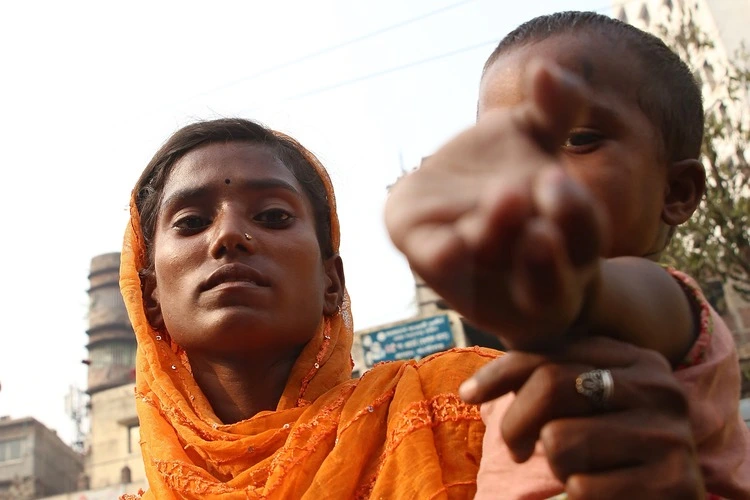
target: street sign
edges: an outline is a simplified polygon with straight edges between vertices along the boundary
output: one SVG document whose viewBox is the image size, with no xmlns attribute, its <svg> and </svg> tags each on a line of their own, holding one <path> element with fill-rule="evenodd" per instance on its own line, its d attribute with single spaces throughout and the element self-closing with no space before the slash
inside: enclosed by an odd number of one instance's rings
<svg viewBox="0 0 750 500">
<path fill-rule="evenodd" d="M 362 362 L 364 370 L 371 368 L 377 362 L 407 359 L 420 359 L 431 354 L 459 346 L 465 346 L 460 320 L 453 314 L 445 313 L 437 315 L 404 321 L 358 333 L 359 338 L 357 343 L 361 346 Z"/>
</svg>

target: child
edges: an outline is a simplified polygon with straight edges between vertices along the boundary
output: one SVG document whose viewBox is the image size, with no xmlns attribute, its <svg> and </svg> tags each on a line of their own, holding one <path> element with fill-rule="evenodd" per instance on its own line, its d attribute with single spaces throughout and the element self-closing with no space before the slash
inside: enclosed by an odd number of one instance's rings
<svg viewBox="0 0 750 500">
<path fill-rule="evenodd" d="M 468 319 L 499 336 L 507 347 L 521 351 L 556 351 L 578 335 L 604 335 L 658 351 L 673 364 L 689 398 L 693 433 L 708 493 L 731 498 L 750 498 L 750 437 L 736 410 L 740 377 L 730 333 L 689 277 L 675 271 L 666 272 L 656 262 L 676 227 L 687 220 L 696 209 L 705 190 L 705 174 L 699 158 L 703 126 L 701 93 L 686 65 L 656 37 L 599 14 L 567 12 L 545 16 L 527 22 L 505 37 L 487 61 L 481 82 L 477 125 L 450 142 L 392 189 L 385 216 L 392 239 L 421 277 Z M 514 403 L 511 395 L 484 404 L 482 411 L 487 429 L 476 498 L 544 498 L 575 486 L 576 468 L 550 470 L 543 457 L 551 432 L 536 449 L 509 441 L 502 419 Z M 616 400 L 616 381 L 609 370 L 583 372 L 576 381 L 577 393 L 591 400 L 592 411 L 601 411 Z M 502 357 L 479 372 L 462 387 L 462 396 L 470 402 L 483 403 L 510 390 L 503 386 Z"/>
</svg>

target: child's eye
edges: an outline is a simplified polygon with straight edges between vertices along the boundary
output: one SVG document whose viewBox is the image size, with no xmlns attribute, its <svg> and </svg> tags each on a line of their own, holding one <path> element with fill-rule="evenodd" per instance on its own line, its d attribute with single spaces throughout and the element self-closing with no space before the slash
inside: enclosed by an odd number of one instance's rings
<svg viewBox="0 0 750 500">
<path fill-rule="evenodd" d="M 269 209 L 262 212 L 255 216 L 255 220 L 271 228 L 281 228 L 289 226 L 294 218 L 294 215 L 283 209 L 277 208 Z"/>
<path fill-rule="evenodd" d="M 563 147 L 567 149 L 571 149 L 575 151 L 581 152 L 581 150 L 588 150 L 592 149 L 603 139 L 603 135 L 601 133 L 591 130 L 573 130 L 569 135 Z"/>
<path fill-rule="evenodd" d="M 192 231 L 196 231 L 206 227 L 210 224 L 210 220 L 201 216 L 197 215 L 188 215 L 178 219 L 173 225 L 174 228 L 180 231 L 187 232 Z"/>
</svg>

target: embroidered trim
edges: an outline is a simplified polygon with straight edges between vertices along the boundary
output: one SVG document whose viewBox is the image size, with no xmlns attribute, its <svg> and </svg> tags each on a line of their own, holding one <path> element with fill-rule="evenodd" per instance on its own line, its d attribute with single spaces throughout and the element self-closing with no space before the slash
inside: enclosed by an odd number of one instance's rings
<svg viewBox="0 0 750 500">
<path fill-rule="evenodd" d="M 683 289 L 690 303 L 693 312 L 698 314 L 699 328 L 699 332 L 692 346 L 677 369 L 684 369 L 701 363 L 705 361 L 707 354 L 707 350 L 713 335 L 713 323 L 710 305 L 704 296 L 700 288 L 694 280 L 686 274 L 671 268 L 667 267 L 665 269 L 678 283 Z"/>
<path fill-rule="evenodd" d="M 408 434 L 425 427 L 434 427 L 448 421 L 456 422 L 463 420 L 481 420 L 479 406 L 466 404 L 458 395 L 450 393 L 435 396 L 429 400 L 412 403 L 403 413 L 399 422 L 395 424 L 387 439 L 385 454 L 390 455 L 398 446 Z"/>
<path fill-rule="evenodd" d="M 155 459 L 153 462 L 168 486 L 173 490 L 201 494 L 215 494 L 241 492 L 248 494 L 252 494 L 254 498 L 262 498 L 262 495 L 258 495 L 258 487 L 254 486 L 249 486 L 242 489 L 231 487 L 224 483 L 206 480 L 200 473 L 204 471 L 193 466 L 179 462 L 160 460 Z"/>
<path fill-rule="evenodd" d="M 457 347 L 447 350 L 438 352 L 430 355 L 417 362 L 417 366 L 423 366 L 445 355 L 459 353 L 473 353 L 481 357 L 489 359 L 495 359 L 504 354 L 500 351 L 496 351 L 488 348 L 477 346 L 472 346 L 470 347 Z"/>
<path fill-rule="evenodd" d="M 161 401 L 157 402 L 136 390 L 136 396 L 145 403 L 153 407 L 172 422 L 176 422 L 180 425 L 190 428 L 200 437 L 208 441 L 216 440 L 231 441 L 241 440 L 244 436 L 238 436 L 225 433 L 220 433 L 214 434 L 207 430 L 201 429 L 181 411 L 179 407 L 164 405 Z"/>
<path fill-rule="evenodd" d="M 303 397 L 308 386 L 313 377 L 319 372 L 323 365 L 323 359 L 331 343 L 330 329 L 331 330 L 330 320 L 326 319 L 323 331 L 323 341 L 319 350 L 316 356 L 316 359 L 314 364 L 301 382 L 300 389 L 298 397 L 297 406 L 302 406 L 306 401 Z"/>
<path fill-rule="evenodd" d="M 466 481 L 456 482 L 444 485 L 442 488 L 429 497 L 432 500 L 436 498 L 442 494 L 447 492 L 448 489 L 459 486 L 472 486 L 476 487 L 477 481 L 473 480 L 474 481 Z"/>
<path fill-rule="evenodd" d="M 145 491 L 141 488 L 139 488 L 138 492 L 135 494 L 124 494 L 119 497 L 119 500 L 140 500 L 145 493 Z"/>
<path fill-rule="evenodd" d="M 372 413 L 384 403 L 390 403 L 395 392 L 395 388 L 394 388 L 375 399 L 372 404 L 362 409 L 355 414 L 350 421 L 349 421 L 343 426 L 339 428 L 337 435 L 340 435 L 361 417 Z"/>
<path fill-rule="evenodd" d="M 482 421 L 478 405 L 470 405 L 464 402 L 456 394 L 448 393 L 435 396 L 429 400 L 418 401 L 411 404 L 406 408 L 387 436 L 385 449 L 378 461 L 377 470 L 359 487 L 354 498 L 361 499 L 369 498 L 386 460 L 406 437 L 415 431 L 428 427 L 433 428 L 445 422 L 450 421 L 454 422 L 462 420 L 471 421 Z"/>
<path fill-rule="evenodd" d="M 312 420 L 294 426 L 285 445 L 275 453 L 270 466 L 272 470 L 279 469 L 281 473 L 276 484 L 265 484 L 266 493 L 269 494 L 279 487 L 279 483 L 292 467 L 297 465 L 317 448 L 319 444 L 335 433 L 340 418 L 332 417 L 332 413 L 341 411 L 350 393 L 342 393 L 332 403 L 323 407 Z M 303 446 L 294 445 L 301 442 Z"/>
<path fill-rule="evenodd" d="M 423 366 L 432 361 L 448 354 L 465 353 L 473 353 L 481 357 L 486 358 L 491 360 L 503 355 L 504 353 L 490 348 L 475 346 L 469 347 L 456 347 L 446 350 L 437 352 L 429 355 L 418 361 L 411 359 L 380 361 L 376 363 L 359 377 L 362 378 L 372 370 L 382 365 L 387 365 L 395 363 L 401 363 L 412 366 Z"/>
</svg>

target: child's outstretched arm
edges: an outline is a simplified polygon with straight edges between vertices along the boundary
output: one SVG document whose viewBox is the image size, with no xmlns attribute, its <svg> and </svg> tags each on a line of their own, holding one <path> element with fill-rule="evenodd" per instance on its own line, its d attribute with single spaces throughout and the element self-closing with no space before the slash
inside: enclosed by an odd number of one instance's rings
<svg viewBox="0 0 750 500">
<path fill-rule="evenodd" d="M 634 257 L 621 257 L 601 260 L 598 282 L 591 291 L 580 322 L 591 334 L 601 335 L 625 341 L 661 352 L 674 366 L 682 362 L 698 334 L 698 311 L 693 307 L 683 286 L 659 265 L 647 259 Z"/>
<path fill-rule="evenodd" d="M 395 246 L 404 253 L 413 269 L 440 295 L 474 324 L 498 335 L 509 349 L 552 350 L 577 330 L 609 336 L 659 351 L 675 364 L 688 351 L 696 331 L 688 298 L 671 275 L 649 260 L 636 258 L 602 259 L 607 243 L 607 216 L 591 192 L 565 174 L 558 152 L 571 129 L 585 121 L 591 100 L 582 81 L 555 66 L 539 65 L 529 71 L 529 94 L 518 106 L 486 112 L 477 125 L 456 137 L 426 161 L 420 169 L 400 180 L 392 189 L 386 208 L 386 223 Z"/>
</svg>

